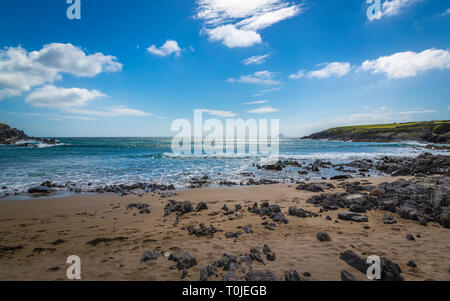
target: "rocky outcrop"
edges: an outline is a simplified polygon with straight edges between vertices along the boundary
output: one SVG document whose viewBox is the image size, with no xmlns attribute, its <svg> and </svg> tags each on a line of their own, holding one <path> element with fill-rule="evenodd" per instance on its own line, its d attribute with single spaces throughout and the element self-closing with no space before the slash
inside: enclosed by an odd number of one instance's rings
<svg viewBox="0 0 450 301">
<path fill-rule="evenodd" d="M 15 128 L 11 128 L 9 125 L 3 124 L 0 123 L 0 145 L 9 145 L 26 146 L 30 146 L 30 143 L 16 144 L 22 140 L 33 140 L 39 142 L 41 142 L 46 144 L 53 145 L 57 142 L 53 139 L 48 139 L 36 138 L 27 136 L 24 132 Z"/>
<path fill-rule="evenodd" d="M 29 138 L 24 132 L 14 128 L 10 128 L 8 125 L 4 124 L 0 124 L 0 144 L 14 144 L 19 141 L 24 139 L 28 139 Z"/>
</svg>

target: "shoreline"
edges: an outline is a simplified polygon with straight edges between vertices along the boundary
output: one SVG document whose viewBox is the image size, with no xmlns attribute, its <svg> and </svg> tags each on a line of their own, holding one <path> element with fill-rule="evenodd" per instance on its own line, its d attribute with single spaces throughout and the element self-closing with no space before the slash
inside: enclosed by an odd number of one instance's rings
<svg viewBox="0 0 450 301">
<path fill-rule="evenodd" d="M 338 181 L 320 181 L 336 186 L 323 192 L 296 190 L 297 184 L 280 184 L 223 188 L 199 188 L 177 191 L 177 195 L 167 198 L 150 194 L 142 196 L 129 195 L 121 197 L 112 193 L 96 195 L 81 195 L 59 198 L 0 202 L 0 280 L 65 280 L 67 256 L 75 254 L 82 259 L 82 280 L 146 280 L 199 281 L 204 267 L 220 259 L 224 253 L 242 258 L 253 248 L 260 249 L 265 264 L 253 261 L 251 268 L 243 263 L 233 276 L 220 268 L 208 280 L 221 280 L 229 275 L 229 280 L 243 280 L 250 269 L 272 272 L 278 279 L 282 279 L 285 272 L 295 268 L 303 281 L 340 280 L 340 272 L 345 269 L 361 280 L 368 280 L 364 275 L 339 258 L 341 253 L 351 250 L 360 256 L 377 255 L 388 258 L 400 266 L 403 278 L 410 281 L 431 280 L 450 280 L 449 266 L 450 262 L 450 230 L 432 221 L 425 227 L 412 220 L 401 218 L 398 214 L 379 209 L 367 211 L 368 223 L 360 223 L 342 220 L 337 216 L 349 209 L 320 212 L 322 207 L 305 202 L 313 197 L 325 193 L 342 193 L 344 183 L 362 182 L 366 186 L 401 180 L 414 181 L 415 177 L 379 177 L 373 178 Z M 289 221 L 287 224 L 274 222 L 275 227 L 271 229 L 261 223 L 273 223 L 270 217 L 254 214 L 248 210 L 256 201 L 261 207 L 264 201 L 280 206 L 282 212 Z M 163 216 L 170 199 L 180 202 L 190 200 L 194 208 L 203 201 L 208 209 L 177 215 L 175 211 Z M 175 263 L 168 259 L 167 254 L 179 254 L 183 250 L 195 257 L 197 264 L 188 269 L 184 279 L 182 271 L 172 268 Z M 189 227 L 198 228 L 200 224 L 214 227 L 219 231 L 213 235 L 199 236 L 189 234 Z M 288 210 L 292 205 L 316 214 L 316 217 L 301 218 L 289 215 Z M 155 250 L 161 255 L 155 260 L 141 262 L 144 252 Z M 266 243 L 276 255 L 274 262 L 267 260 L 262 250 Z M 399 223 L 392 225 L 383 224 L 383 215 L 392 215 Z M 318 232 L 327 232 L 332 239 L 328 242 L 321 242 L 316 237 Z M 128 206 L 147 204 L 150 213 Z M 239 237 L 225 238 L 227 233 L 243 232 Z M 248 233 L 241 228 L 252 224 L 252 233 Z M 412 269 L 407 264 L 411 259 L 418 265 Z M 406 234 L 413 234 L 415 241 L 406 240 Z M 232 210 L 233 215 L 224 210 L 224 205 Z M 99 241 L 94 245 L 86 244 L 93 241 Z"/>
</svg>

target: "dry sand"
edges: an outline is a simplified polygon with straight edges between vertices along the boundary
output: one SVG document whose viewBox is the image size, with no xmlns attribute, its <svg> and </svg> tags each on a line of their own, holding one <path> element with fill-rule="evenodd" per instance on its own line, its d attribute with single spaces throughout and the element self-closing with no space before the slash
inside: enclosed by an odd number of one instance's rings
<svg viewBox="0 0 450 301">
<path fill-rule="evenodd" d="M 255 247 L 261 250 L 264 244 L 268 244 L 276 254 L 276 260 L 265 264 L 253 263 L 253 269 L 269 270 L 282 279 L 285 271 L 296 269 L 304 280 L 340 280 L 340 271 L 346 269 L 362 280 L 368 280 L 365 276 L 339 259 L 340 253 L 350 249 L 360 255 L 376 255 L 390 259 L 401 266 L 405 280 L 450 280 L 450 230 L 434 223 L 424 227 L 411 220 L 400 219 L 397 215 L 381 211 L 368 212 L 369 223 L 335 222 L 340 211 L 323 213 L 320 217 L 303 219 L 287 215 L 287 210 L 292 205 L 318 213 L 320 209 L 305 202 L 315 193 L 295 190 L 295 185 L 274 185 L 224 189 L 198 189 L 179 191 L 177 197 L 170 198 L 179 201 L 190 200 L 195 205 L 202 200 L 209 206 L 208 210 L 186 214 L 181 218 L 178 226 L 174 227 L 175 213 L 163 218 L 163 209 L 168 199 L 148 194 L 142 197 L 134 196 L 119 197 L 113 194 L 85 195 L 56 199 L 43 199 L 19 201 L 0 201 L 0 248 L 22 245 L 22 250 L 0 252 L 0 280 L 66 280 L 66 258 L 70 255 L 78 255 L 82 261 L 82 280 L 149 280 L 153 281 L 180 280 L 181 271 L 168 269 L 174 264 L 162 255 L 155 261 L 140 264 L 144 251 L 156 249 L 171 253 L 183 250 L 195 256 L 199 264 L 190 269 L 186 280 L 199 281 L 201 268 L 219 259 L 223 253 L 239 256 L 250 253 L 250 248 Z M 249 212 L 247 206 L 266 200 L 280 206 L 290 223 L 278 225 L 274 231 L 264 229 L 262 218 Z M 197 226 L 201 223 L 214 226 L 222 231 L 211 237 L 190 236 L 186 228 L 191 225 Z M 225 203 L 232 210 L 235 204 L 241 204 L 243 217 L 231 221 L 222 214 L 211 216 L 211 212 L 220 210 Z M 225 233 L 238 231 L 238 226 L 244 226 L 249 224 L 253 226 L 254 234 L 244 234 L 237 239 L 225 239 Z M 151 208 L 151 214 L 139 214 L 136 209 L 126 209 L 129 203 L 148 203 Z M 86 243 L 97 238 L 114 238 L 125 236 L 126 240 L 91 246 Z M 392 214 L 400 223 L 386 226 L 382 221 L 383 214 Z M 319 242 L 315 235 L 320 231 L 327 231 L 331 237 L 332 242 Z M 387 181 L 393 181 L 399 178 L 377 178 L 370 180 L 375 184 Z M 421 235 L 414 242 L 406 239 L 406 234 Z M 419 267 L 411 268 L 406 265 L 412 259 Z M 304 272 L 312 273 L 310 278 L 302 276 Z M 62 244 L 51 245 L 58 240 L 65 240 Z M 370 230 L 363 229 L 364 225 L 370 225 Z M 332 221 L 324 219 L 328 214 Z M 326 192 L 341 191 L 337 189 Z"/>
</svg>

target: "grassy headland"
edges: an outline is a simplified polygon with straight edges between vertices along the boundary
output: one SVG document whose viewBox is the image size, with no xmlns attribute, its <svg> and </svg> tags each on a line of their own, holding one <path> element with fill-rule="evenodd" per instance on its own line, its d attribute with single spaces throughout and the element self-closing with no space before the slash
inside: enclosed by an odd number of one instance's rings
<svg viewBox="0 0 450 301">
<path fill-rule="evenodd" d="M 439 143 L 448 144 L 450 141 L 450 136 L 449 132 L 450 128 L 450 121 L 446 120 L 447 121 L 435 121 L 415 122 L 403 123 L 383 124 L 341 127 L 329 129 L 303 138 L 306 139 L 328 139 L 348 141 L 353 141 L 368 142 L 366 141 L 381 142 L 406 141 L 408 140 L 431 143 Z"/>
</svg>

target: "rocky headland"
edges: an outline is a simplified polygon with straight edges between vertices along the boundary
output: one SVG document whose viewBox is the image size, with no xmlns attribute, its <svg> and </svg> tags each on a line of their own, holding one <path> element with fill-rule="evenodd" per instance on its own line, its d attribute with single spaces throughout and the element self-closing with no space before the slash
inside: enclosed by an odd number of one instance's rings
<svg viewBox="0 0 450 301">
<path fill-rule="evenodd" d="M 33 141 L 50 145 L 55 145 L 56 141 L 53 139 L 45 139 L 33 137 L 30 137 L 24 133 L 24 131 L 19 130 L 15 128 L 12 128 L 8 125 L 0 123 L 0 145 L 5 145 L 28 146 L 32 146 L 33 144 L 26 141 Z M 24 141 L 23 144 L 19 142 Z"/>
</svg>

